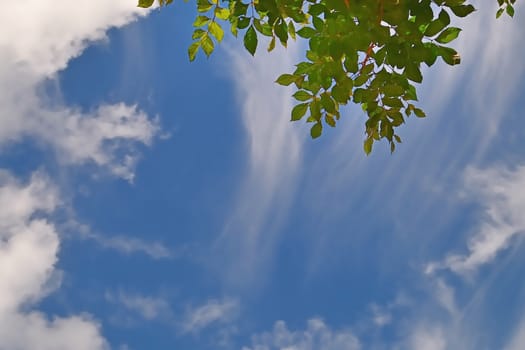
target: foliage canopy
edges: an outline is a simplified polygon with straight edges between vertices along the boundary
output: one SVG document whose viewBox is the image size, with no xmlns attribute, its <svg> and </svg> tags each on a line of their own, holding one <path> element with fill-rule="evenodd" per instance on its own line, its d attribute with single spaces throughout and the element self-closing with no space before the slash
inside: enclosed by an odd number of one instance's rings
<svg viewBox="0 0 525 350">
<path fill-rule="evenodd" d="M 365 124 L 364 151 L 369 154 L 375 141 L 386 139 L 392 152 L 401 140 L 395 130 L 412 114 L 418 117 L 425 117 L 424 111 L 416 106 L 417 92 L 414 83 L 422 83 L 421 65 L 433 66 L 439 56 L 448 65 L 460 64 L 460 55 L 448 45 L 460 34 L 461 29 L 450 25 L 452 16 L 465 17 L 476 10 L 464 0 L 222 0 L 196 0 L 198 14 L 194 22 L 193 41 L 188 50 L 189 59 L 193 62 L 200 48 L 207 57 L 213 52 L 215 45 L 223 40 L 225 24 L 235 37 L 242 35 L 245 49 L 253 56 L 256 52 L 260 35 L 270 38 L 267 50 L 272 52 L 277 42 L 286 47 L 289 39 L 302 38 L 308 40 L 306 60 L 297 64 L 293 72 L 279 76 L 276 82 L 282 85 L 294 84 L 297 89 L 293 96 L 298 103 L 291 110 L 291 121 L 304 119 L 311 124 L 310 134 L 314 138 L 320 137 L 325 126 L 335 127 L 341 115 L 340 107 L 350 102 L 359 104 L 368 117 Z M 497 0 L 499 7 L 495 17 L 499 17 L 504 13 L 513 17 L 515 0 Z M 146 8 L 153 6 L 156 0 L 139 0 L 138 6 Z M 174 0 L 157 0 L 159 7 L 169 5 Z"/>
</svg>

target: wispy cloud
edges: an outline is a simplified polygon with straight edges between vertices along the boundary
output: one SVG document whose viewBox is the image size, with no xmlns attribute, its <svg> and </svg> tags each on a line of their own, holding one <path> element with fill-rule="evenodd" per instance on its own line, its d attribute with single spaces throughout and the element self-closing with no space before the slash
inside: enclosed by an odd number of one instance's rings
<svg viewBox="0 0 525 350">
<path fill-rule="evenodd" d="M 452 44 L 462 55 L 462 65 L 450 67 L 438 60 L 435 66 L 425 72 L 425 79 L 419 88 L 420 106 L 427 111 L 428 119 L 410 119 L 398 131 L 404 141 L 391 156 L 384 144 L 378 144 L 369 158 L 363 155 L 362 148 L 364 117 L 362 111 L 352 108 L 346 109 L 339 124 L 322 148 L 305 151 L 305 168 L 302 186 L 305 206 L 311 203 L 311 213 L 316 217 L 315 224 L 324 234 L 311 235 L 312 257 L 307 261 L 313 274 L 322 270 L 323 266 L 339 256 L 344 260 L 350 255 L 360 256 L 364 250 L 362 244 L 375 244 L 369 239 L 370 233 L 367 227 L 388 222 L 389 227 L 378 228 L 383 242 L 390 241 L 392 245 L 388 252 L 420 260 L 423 254 L 436 254 L 436 247 L 443 249 L 443 236 L 451 233 L 443 233 L 442 226 L 457 215 L 461 200 L 451 189 L 461 184 L 461 179 L 467 164 L 478 164 L 487 156 L 495 131 L 501 131 L 501 121 L 517 113 L 512 108 L 525 76 L 525 65 L 516 65 L 512 58 L 525 56 L 524 46 L 515 44 L 524 38 L 524 16 L 511 21 L 495 19 L 494 3 L 479 3 L 479 9 L 460 24 L 463 29 L 459 41 Z M 383 255 L 379 255 L 376 264 L 391 264 L 391 259 L 382 261 Z M 328 230 L 334 222 L 339 224 L 338 229 Z M 318 202 L 330 210 L 320 211 Z M 374 217 L 365 223 L 363 217 Z"/>
<path fill-rule="evenodd" d="M 432 328 L 418 327 L 412 334 L 410 338 L 410 348 L 413 350 L 447 350 L 447 343 L 446 336 L 441 328 L 437 327 Z"/>
<path fill-rule="evenodd" d="M 521 57 L 525 52 L 525 48 L 515 43 L 523 41 L 523 28 L 525 19 L 522 15 L 512 19 L 503 16 L 499 19 L 494 18 L 497 7 L 496 2 L 478 2 L 476 6 L 478 10 L 466 18 L 460 19 L 457 25 L 464 29 L 458 39 L 453 45 L 462 56 L 462 65 L 429 70 L 428 79 L 424 85 L 424 98 L 435 112 L 443 112 L 453 100 L 458 113 L 441 115 L 445 122 L 460 113 L 470 116 L 469 131 L 464 134 L 462 151 L 475 152 L 474 156 L 478 158 L 482 156 L 498 131 L 502 121 L 512 113 L 509 102 L 519 95 L 519 85 L 525 77 L 525 65 L 516 64 L 515 57 Z M 432 84 L 432 80 L 440 82 Z M 470 149 L 471 144 L 476 146 Z"/>
<path fill-rule="evenodd" d="M 146 296 L 138 294 L 133 294 L 120 291 L 116 293 L 106 291 L 105 298 L 108 302 L 121 306 L 127 310 L 138 315 L 145 320 L 153 320 L 170 315 L 171 313 L 171 307 L 167 300 L 159 297 Z"/>
<path fill-rule="evenodd" d="M 125 254 L 143 253 L 155 259 L 170 258 L 174 256 L 172 251 L 163 244 L 159 242 L 149 242 L 136 238 L 132 238 L 124 236 L 114 236 L 108 237 L 100 235 L 92 235 L 91 237 L 102 246 L 110 249 L 114 249 Z"/>
<path fill-rule="evenodd" d="M 330 349 L 333 350 L 356 350 L 361 349 L 360 343 L 356 336 L 348 329 L 331 329 L 322 319 L 316 318 L 308 320 L 306 329 L 294 331 L 288 329 L 287 324 L 283 321 L 277 321 L 274 326 L 272 332 L 265 332 L 252 336 L 252 345 L 243 347 L 242 350 L 283 350 L 287 349 L 302 350 Z"/>
<path fill-rule="evenodd" d="M 521 350 L 525 348 L 525 319 L 522 318 L 517 326 L 513 331 L 513 333 L 507 343 L 504 349 L 505 350 Z"/>
<path fill-rule="evenodd" d="M 525 218 L 523 214 L 525 210 L 525 166 L 518 166 L 514 170 L 498 167 L 483 169 L 469 168 L 465 175 L 465 182 L 467 189 L 467 194 L 479 200 L 481 205 L 484 209 L 484 215 L 475 234 L 469 240 L 467 246 L 468 254 L 451 254 L 442 262 L 429 264 L 426 271 L 431 274 L 436 268 L 447 268 L 460 274 L 468 274 L 474 272 L 481 266 L 494 260 L 498 254 L 510 245 L 514 237 L 525 232 Z"/>
<path fill-rule="evenodd" d="M 265 267 L 269 263 L 268 259 L 273 253 L 281 220 L 285 217 L 296 186 L 298 169 L 301 162 L 301 145 L 303 136 L 297 126 L 291 124 L 289 115 L 292 105 L 290 89 L 280 87 L 273 82 L 279 75 L 289 70 L 298 57 L 298 47 L 292 44 L 287 51 L 281 50 L 272 54 L 264 52 L 264 43 L 254 59 L 246 53 L 231 49 L 229 53 L 233 62 L 231 66 L 231 73 L 240 107 L 241 119 L 246 131 L 247 155 L 247 169 L 241 181 L 233 207 L 225 225 L 224 230 L 216 246 L 219 257 L 226 272 L 226 280 L 235 286 L 248 285 L 254 282 L 254 276 L 263 276 Z"/>
<path fill-rule="evenodd" d="M 180 327 L 183 333 L 197 333 L 206 328 L 212 325 L 224 325 L 234 320 L 238 316 L 240 307 L 239 302 L 234 299 L 222 299 L 224 300 L 211 299 L 202 305 L 194 307 L 190 307 L 187 309 L 184 317 L 180 323 Z"/>
<path fill-rule="evenodd" d="M 88 225 L 82 224 L 74 220 L 70 220 L 64 225 L 64 229 L 73 237 L 77 237 L 94 241 L 104 248 L 108 249 L 112 249 L 127 255 L 138 253 L 145 254 L 154 259 L 167 259 L 181 256 L 186 248 L 185 246 L 175 251 L 171 249 L 161 242 L 155 241 L 147 241 L 139 238 L 122 235 L 111 235 L 94 232 Z"/>
</svg>

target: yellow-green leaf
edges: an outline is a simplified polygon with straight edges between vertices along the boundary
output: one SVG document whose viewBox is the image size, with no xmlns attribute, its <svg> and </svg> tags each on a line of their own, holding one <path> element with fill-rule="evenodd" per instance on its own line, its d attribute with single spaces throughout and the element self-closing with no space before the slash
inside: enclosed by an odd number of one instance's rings
<svg viewBox="0 0 525 350">
<path fill-rule="evenodd" d="M 214 21 L 210 23 L 208 27 L 209 32 L 216 38 L 218 42 L 221 42 L 224 36 L 224 32 L 223 30 L 217 22 Z"/>
<path fill-rule="evenodd" d="M 442 31 L 436 39 L 436 41 L 443 44 L 448 43 L 456 39 L 461 31 L 461 29 L 456 27 L 450 27 Z"/>
</svg>

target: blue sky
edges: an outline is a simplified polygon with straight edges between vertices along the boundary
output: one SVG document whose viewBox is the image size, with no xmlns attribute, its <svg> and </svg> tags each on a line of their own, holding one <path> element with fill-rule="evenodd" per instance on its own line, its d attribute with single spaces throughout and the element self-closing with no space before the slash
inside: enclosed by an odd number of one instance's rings
<svg viewBox="0 0 525 350">
<path fill-rule="evenodd" d="M 357 107 L 348 106 L 336 129 L 326 130 L 320 139 L 310 140 L 306 124 L 289 122 L 292 91 L 272 82 L 303 58 L 302 42 L 268 55 L 262 50 L 253 58 L 229 38 L 211 56 L 188 63 L 186 49 L 191 40 L 192 4 L 178 3 L 162 11 L 139 11 L 132 0 L 75 2 L 58 0 L 52 7 L 39 0 L 18 1 L 0 14 L 4 29 L 0 35 L 0 343 L 0 349 L 84 350 L 174 349 L 305 350 L 406 349 L 413 350 L 478 349 L 525 349 L 525 244 L 525 198 L 524 107 L 525 76 L 524 17 L 518 3 L 515 19 L 495 19 L 495 4 L 478 4 L 479 9 L 460 25 L 465 28 L 455 46 L 462 55 L 462 65 L 450 67 L 438 62 L 419 87 L 420 103 L 429 118 L 411 119 L 399 131 L 404 141 L 391 156 L 386 145 L 378 144 L 368 158 L 362 150 L 364 116 Z"/>
</svg>

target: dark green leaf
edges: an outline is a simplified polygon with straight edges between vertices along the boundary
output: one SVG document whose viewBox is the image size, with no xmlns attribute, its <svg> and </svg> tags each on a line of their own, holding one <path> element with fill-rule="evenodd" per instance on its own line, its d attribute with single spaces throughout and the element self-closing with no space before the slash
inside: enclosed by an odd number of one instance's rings
<svg viewBox="0 0 525 350">
<path fill-rule="evenodd" d="M 317 33 L 316 30 L 310 27 L 303 27 L 297 31 L 297 35 L 298 35 L 301 37 L 308 39 L 315 35 Z"/>
<path fill-rule="evenodd" d="M 463 5 L 455 6 L 451 7 L 451 9 L 457 17 L 465 17 L 471 13 L 475 11 L 475 10 L 474 6 L 470 5 Z"/>
<path fill-rule="evenodd" d="M 414 82 L 421 83 L 423 78 L 420 70 L 418 66 L 414 63 L 411 63 L 406 66 L 405 71 L 407 78 Z"/>
<path fill-rule="evenodd" d="M 246 32 L 244 36 L 244 45 L 247 50 L 252 56 L 255 54 L 257 46 L 258 41 L 256 32 L 253 26 L 250 26 Z"/>
</svg>

